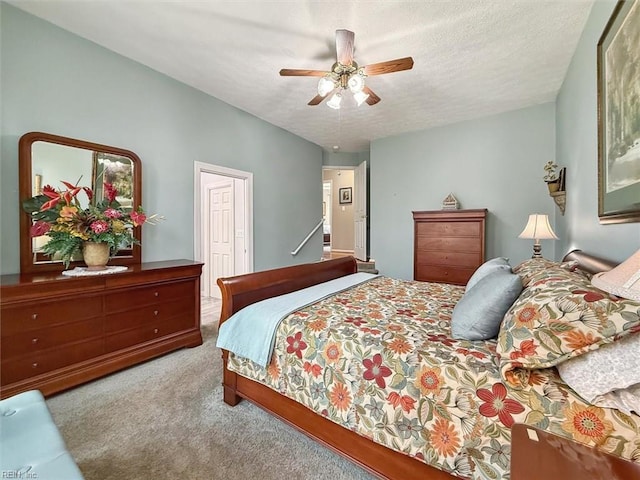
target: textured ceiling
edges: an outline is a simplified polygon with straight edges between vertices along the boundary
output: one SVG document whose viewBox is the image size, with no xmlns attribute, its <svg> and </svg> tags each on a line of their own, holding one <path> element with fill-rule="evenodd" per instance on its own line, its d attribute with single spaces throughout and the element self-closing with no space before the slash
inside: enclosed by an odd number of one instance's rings
<svg viewBox="0 0 640 480">
<path fill-rule="evenodd" d="M 243 1 L 61 0 L 37 1 L 9 1 L 15 6 L 220 99 L 329 150 L 338 144 L 341 151 L 365 151 L 373 139 L 424 129 L 548 102 L 555 99 L 592 5 L 593 0 L 518 1 L 439 0 L 393 1 L 247 0 Z M 358 106 L 345 98 L 343 109 L 335 111 L 323 104 L 313 107 L 306 104 L 316 93 L 317 77 L 279 77 L 280 68 L 329 69 L 335 60 L 335 29 L 345 28 L 355 32 L 355 59 L 361 66 L 411 55 L 415 63 L 412 70 L 367 78 L 367 85 L 383 100 L 375 106 Z"/>
</svg>

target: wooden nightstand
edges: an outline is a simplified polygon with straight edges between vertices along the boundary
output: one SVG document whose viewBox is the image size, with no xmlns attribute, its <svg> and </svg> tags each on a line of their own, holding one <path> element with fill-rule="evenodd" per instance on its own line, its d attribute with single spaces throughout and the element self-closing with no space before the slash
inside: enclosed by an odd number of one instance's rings
<svg viewBox="0 0 640 480">
<path fill-rule="evenodd" d="M 511 480 L 629 480 L 640 479 L 640 464 L 632 462 L 553 434 L 522 424 L 515 424 L 512 428 L 511 471 Z"/>
</svg>

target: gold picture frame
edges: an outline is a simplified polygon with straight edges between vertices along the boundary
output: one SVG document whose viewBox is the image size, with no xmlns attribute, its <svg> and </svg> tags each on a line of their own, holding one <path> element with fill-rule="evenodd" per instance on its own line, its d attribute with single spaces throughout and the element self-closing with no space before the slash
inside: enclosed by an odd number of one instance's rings
<svg viewBox="0 0 640 480">
<path fill-rule="evenodd" d="M 637 67 L 640 61 L 640 0 L 621 0 L 617 4 L 597 45 L 598 138 L 598 214 L 600 223 L 617 223 L 640 222 L 640 71 Z"/>
</svg>

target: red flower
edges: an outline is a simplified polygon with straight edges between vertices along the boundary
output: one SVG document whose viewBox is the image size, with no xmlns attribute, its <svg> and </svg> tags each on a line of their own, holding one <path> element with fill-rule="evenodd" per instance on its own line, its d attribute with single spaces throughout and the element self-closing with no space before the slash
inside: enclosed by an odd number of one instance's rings
<svg viewBox="0 0 640 480">
<path fill-rule="evenodd" d="M 113 202 L 115 199 L 117 195 L 117 191 L 115 187 L 110 183 L 105 182 L 104 185 L 105 194 L 107 198 L 109 203 Z"/>
<path fill-rule="evenodd" d="M 361 329 L 361 331 L 366 333 L 370 333 L 373 335 L 377 335 L 381 333 L 382 332 L 378 329 L 371 329 L 367 327 L 365 327 Z"/>
<path fill-rule="evenodd" d="M 512 414 L 522 413 L 525 409 L 520 403 L 514 400 L 506 398 L 508 392 L 502 383 L 497 383 L 492 386 L 492 391 L 483 388 L 477 390 L 477 396 L 485 402 L 479 408 L 479 412 L 486 417 L 493 417 L 498 416 L 503 425 L 510 428 L 514 422 Z"/>
<path fill-rule="evenodd" d="M 36 237 L 44 235 L 50 230 L 50 224 L 46 222 L 42 221 L 37 221 L 31 226 L 30 231 L 30 236 L 32 237 Z"/>
<path fill-rule="evenodd" d="M 439 342 L 448 347 L 454 346 L 453 345 L 454 341 L 445 335 L 443 334 L 439 334 L 435 335 L 431 334 L 426 335 L 428 336 L 429 341 L 434 342 Z"/>
<path fill-rule="evenodd" d="M 136 227 L 141 225 L 145 223 L 147 218 L 145 214 L 142 212 L 136 211 L 132 211 L 130 215 L 131 219 L 133 223 Z"/>
<path fill-rule="evenodd" d="M 123 214 L 119 211 L 113 208 L 108 208 L 104 211 L 104 215 L 108 218 L 114 219 L 121 218 Z"/>
<path fill-rule="evenodd" d="M 479 359 L 483 359 L 487 356 L 484 353 L 475 351 L 472 351 L 468 349 L 462 348 L 457 348 L 455 352 L 463 354 L 464 356 L 468 356 L 470 355 Z"/>
<path fill-rule="evenodd" d="M 91 223 L 90 227 L 93 232 L 97 234 L 100 234 L 108 231 L 109 229 L 109 225 L 106 221 L 100 220 L 96 220 L 95 222 Z"/>
<path fill-rule="evenodd" d="M 354 326 L 359 327 L 363 324 L 367 322 L 360 317 L 356 317 L 348 316 L 345 320 L 346 323 L 352 323 Z"/>
<path fill-rule="evenodd" d="M 384 377 L 390 376 L 393 372 L 387 367 L 382 365 L 382 358 L 381 354 L 375 354 L 372 359 L 364 359 L 363 364 L 366 369 L 363 375 L 363 378 L 370 381 L 374 379 L 380 388 L 385 388 L 386 384 Z"/>
<path fill-rule="evenodd" d="M 309 361 L 305 362 L 303 366 L 304 370 L 306 373 L 310 373 L 316 378 L 320 375 L 322 371 L 322 367 L 318 364 L 311 364 Z"/>
<path fill-rule="evenodd" d="M 584 297 L 583 297 L 586 302 L 593 302 L 601 300 L 605 298 L 605 296 L 599 293 L 594 291 L 576 290 L 571 293 L 576 294 L 584 294 Z"/>
<path fill-rule="evenodd" d="M 416 400 L 411 397 L 407 395 L 401 396 L 395 392 L 391 392 L 387 398 L 387 401 L 396 408 L 399 406 L 407 413 L 408 413 L 415 408 L 415 404 Z"/>
<path fill-rule="evenodd" d="M 522 358 L 536 354 L 536 347 L 533 340 L 532 339 L 524 341 L 520 344 L 520 349 L 515 349 L 510 355 L 510 360 L 514 360 L 518 358 Z"/>
<path fill-rule="evenodd" d="M 302 332 L 298 332 L 293 336 L 289 336 L 286 340 L 288 344 L 287 349 L 287 353 L 291 354 L 295 354 L 298 358 L 298 359 L 302 359 L 302 354 L 303 350 L 307 348 L 307 344 L 302 340 Z"/>
</svg>

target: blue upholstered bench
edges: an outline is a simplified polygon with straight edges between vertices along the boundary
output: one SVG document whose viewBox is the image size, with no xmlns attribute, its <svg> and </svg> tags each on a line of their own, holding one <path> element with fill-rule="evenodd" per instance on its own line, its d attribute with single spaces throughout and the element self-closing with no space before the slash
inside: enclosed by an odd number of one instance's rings
<svg viewBox="0 0 640 480">
<path fill-rule="evenodd" d="M 41 393 L 35 389 L 0 401 L 0 478 L 51 480 L 82 480 L 83 476 L 71 456 L 52 418 Z"/>
</svg>

